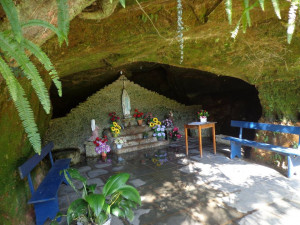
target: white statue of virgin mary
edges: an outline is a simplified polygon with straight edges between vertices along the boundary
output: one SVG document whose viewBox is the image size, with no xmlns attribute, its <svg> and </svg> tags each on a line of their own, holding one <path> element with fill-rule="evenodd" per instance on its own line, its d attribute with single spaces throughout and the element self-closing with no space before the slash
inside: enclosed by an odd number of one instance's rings
<svg viewBox="0 0 300 225">
<path fill-rule="evenodd" d="M 96 125 L 95 120 L 96 119 L 92 119 L 91 121 L 91 125 L 92 135 L 89 139 L 91 141 L 95 141 L 96 138 L 99 137 L 98 130 L 99 132 L 99 127 Z"/>
<path fill-rule="evenodd" d="M 129 118 L 131 117 L 130 112 L 131 108 L 130 103 L 130 99 L 128 94 L 126 90 L 124 89 L 126 88 L 123 88 L 122 97 L 122 106 L 124 118 Z"/>
</svg>

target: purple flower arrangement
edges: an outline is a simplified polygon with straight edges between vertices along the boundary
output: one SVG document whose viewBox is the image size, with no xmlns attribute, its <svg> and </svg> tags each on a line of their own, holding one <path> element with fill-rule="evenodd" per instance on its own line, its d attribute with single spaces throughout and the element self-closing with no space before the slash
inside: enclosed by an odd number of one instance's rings
<svg viewBox="0 0 300 225">
<path fill-rule="evenodd" d="M 166 119 L 162 121 L 162 124 L 167 128 L 168 128 L 173 126 L 173 124 L 172 120 L 168 119 Z"/>
</svg>

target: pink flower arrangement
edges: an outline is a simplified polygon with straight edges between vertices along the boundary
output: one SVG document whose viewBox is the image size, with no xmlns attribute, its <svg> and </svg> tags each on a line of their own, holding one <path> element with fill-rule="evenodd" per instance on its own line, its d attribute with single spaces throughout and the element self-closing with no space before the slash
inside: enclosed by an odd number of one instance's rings
<svg viewBox="0 0 300 225">
<path fill-rule="evenodd" d="M 181 138 L 182 136 L 179 131 L 179 128 L 178 127 L 174 127 L 172 131 L 169 132 L 169 136 L 172 140 L 176 141 L 176 140 Z"/>
<path fill-rule="evenodd" d="M 102 139 L 98 137 L 96 139 L 93 143 L 94 143 L 96 147 L 95 148 L 95 152 L 98 154 L 110 152 L 110 150 L 111 150 L 109 145 L 106 142 L 108 141 L 107 136 L 103 136 L 105 137 Z"/>
</svg>

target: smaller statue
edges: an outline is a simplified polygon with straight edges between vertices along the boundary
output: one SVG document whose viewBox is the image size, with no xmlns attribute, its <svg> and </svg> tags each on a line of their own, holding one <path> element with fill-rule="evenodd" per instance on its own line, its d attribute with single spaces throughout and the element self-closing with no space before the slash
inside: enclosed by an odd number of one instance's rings
<svg viewBox="0 0 300 225">
<path fill-rule="evenodd" d="M 171 120 L 174 125 L 174 120 L 172 111 L 169 111 L 168 118 L 169 119 Z"/>
<path fill-rule="evenodd" d="M 92 118 L 91 123 L 92 135 L 89 139 L 89 141 L 95 141 L 96 138 L 99 137 L 98 130 L 99 132 L 99 127 L 95 124 L 95 120 L 93 119 Z"/>
</svg>

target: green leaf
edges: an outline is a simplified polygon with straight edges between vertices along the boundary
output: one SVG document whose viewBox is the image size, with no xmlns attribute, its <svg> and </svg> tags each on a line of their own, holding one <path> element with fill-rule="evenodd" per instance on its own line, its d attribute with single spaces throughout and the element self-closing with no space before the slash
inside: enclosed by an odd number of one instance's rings
<svg viewBox="0 0 300 225">
<path fill-rule="evenodd" d="M 128 180 L 130 175 L 127 173 L 119 173 L 121 174 L 117 174 L 110 177 L 106 183 L 103 188 L 103 193 L 105 197 L 109 195 L 114 193 L 116 190 L 125 185 L 125 184 Z"/>
<path fill-rule="evenodd" d="M 264 11 L 264 0 L 259 0 L 260 6 L 263 11 Z"/>
<path fill-rule="evenodd" d="M 103 207 L 105 201 L 105 197 L 101 194 L 91 194 L 87 196 L 86 195 L 85 199 L 88 203 L 90 207 L 94 213 L 94 214 L 97 218 L 99 217 Z"/>
<path fill-rule="evenodd" d="M 81 199 L 76 199 L 78 200 L 73 201 L 70 205 L 67 211 L 67 223 L 69 224 L 74 220 L 75 220 L 82 215 L 86 215 L 87 214 L 88 206 L 87 202 L 85 200 Z"/>
<path fill-rule="evenodd" d="M 129 208 L 125 208 L 125 216 L 129 221 L 133 221 L 134 215 L 133 211 Z"/>
<path fill-rule="evenodd" d="M 97 185 L 95 184 L 90 184 L 92 185 L 87 185 L 86 187 L 88 194 L 93 194 L 95 191 Z"/>
<path fill-rule="evenodd" d="M 80 181 L 85 184 L 86 184 L 87 180 L 86 178 L 81 175 L 77 169 L 70 168 L 66 170 L 69 174 L 73 180 L 74 179 L 75 179 Z"/>
<path fill-rule="evenodd" d="M 22 28 L 24 27 L 37 26 L 41 26 L 47 28 L 51 30 L 55 33 L 56 33 L 57 36 L 61 36 L 62 35 L 58 29 L 53 25 L 46 21 L 37 19 L 33 19 L 35 20 L 30 20 L 26 22 L 21 24 Z"/>
<path fill-rule="evenodd" d="M 0 2 L 10 23 L 12 30 L 14 34 L 15 39 L 20 43 L 22 41 L 23 37 L 21 28 L 18 16 L 18 14 L 13 1 L 11 0 L 0 0 Z"/>
<path fill-rule="evenodd" d="M 48 57 L 37 45 L 26 39 L 25 38 L 22 44 L 22 45 L 35 55 L 37 58 L 44 66 L 47 71 L 50 71 L 50 73 L 49 73 L 53 82 L 58 90 L 59 97 L 60 96 L 62 96 L 62 88 L 61 83 L 59 80 L 58 74 L 53 65 Z"/>
<path fill-rule="evenodd" d="M 63 40 L 65 40 L 67 45 L 68 45 L 68 41 L 69 25 L 69 15 L 68 4 L 68 0 L 57 0 L 58 10 L 58 29 L 62 35 L 63 36 Z M 63 42 L 60 42 L 60 46 L 62 43 Z"/>
<path fill-rule="evenodd" d="M 230 26 L 232 23 L 232 0 L 226 0 L 225 4 L 225 8 L 228 18 L 228 19 Z"/>
<path fill-rule="evenodd" d="M 119 191 L 123 197 L 127 199 L 135 202 L 139 204 L 140 206 L 141 204 L 141 198 L 137 190 L 133 187 L 129 185 L 124 185 L 124 186 L 118 189 L 118 193 Z"/>
<path fill-rule="evenodd" d="M 119 0 L 120 4 L 124 7 L 122 8 L 125 8 L 125 1 L 127 0 Z"/>
<path fill-rule="evenodd" d="M 272 5 L 273 3 L 274 10 L 278 18 L 281 19 L 280 10 L 279 4 L 278 0 L 272 0 Z"/>
<path fill-rule="evenodd" d="M 5 54 L 9 56 L 10 58 L 14 58 L 20 66 L 22 69 L 27 78 L 31 81 L 31 84 L 35 91 L 46 113 L 49 114 L 50 112 L 50 100 L 49 95 L 47 89 L 36 68 L 25 53 L 24 48 L 17 42 L 13 39 L 9 37 L 4 36 L 0 31 L 0 43 L 1 47 Z"/>
<path fill-rule="evenodd" d="M 110 205 L 105 202 L 103 206 L 103 211 L 106 212 L 104 213 L 108 215 L 109 213 L 110 215 L 111 209 Z"/>
<path fill-rule="evenodd" d="M 112 213 L 112 214 L 118 217 L 125 217 L 125 215 L 124 211 L 123 211 L 119 208 L 118 207 L 114 207 L 114 209 L 113 207 L 111 211 Z"/>
<path fill-rule="evenodd" d="M 72 181 L 71 182 L 70 176 L 67 170 L 66 169 L 62 171 L 59 172 L 63 172 L 65 177 L 65 178 L 70 186 L 78 193 L 78 192 L 75 186 Z"/>
<path fill-rule="evenodd" d="M 244 0 L 245 16 L 246 14 L 247 23 L 250 28 L 251 25 L 250 10 L 249 9 L 249 0 Z"/>
<path fill-rule="evenodd" d="M 22 87 L 17 80 L 9 67 L 1 57 L 0 58 L 0 72 L 2 76 L 6 82 L 10 95 L 12 98 L 16 107 L 22 122 L 24 128 L 28 136 L 30 142 L 33 147 L 34 151 L 39 154 L 40 154 L 41 150 L 41 140 L 39 132 L 38 134 L 38 129 L 34 119 L 34 115 L 31 109 L 30 105 L 28 101 L 25 97 L 25 93 Z"/>
</svg>

